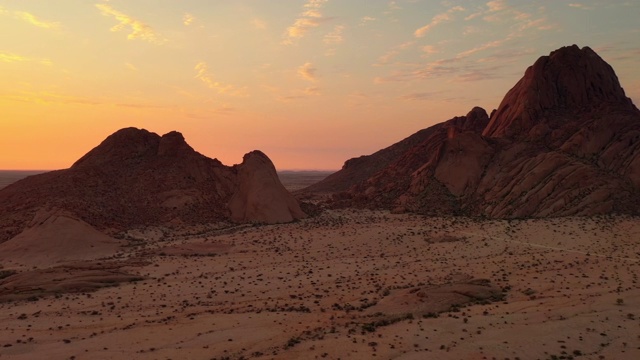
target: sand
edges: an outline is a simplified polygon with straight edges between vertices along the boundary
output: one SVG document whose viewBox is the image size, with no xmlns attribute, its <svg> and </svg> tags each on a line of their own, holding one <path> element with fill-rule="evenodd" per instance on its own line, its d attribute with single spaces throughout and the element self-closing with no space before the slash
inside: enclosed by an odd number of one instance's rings
<svg viewBox="0 0 640 360">
<path fill-rule="evenodd" d="M 156 234 L 143 240 L 133 239 L 115 254 L 92 262 L 117 271 L 137 277 L 115 282 L 112 287 L 54 295 L 32 292 L 30 300 L 0 302 L 0 358 L 14 359 L 134 359 L 317 359 L 551 359 L 555 358 L 640 359 L 640 291 L 637 277 L 640 267 L 640 220 L 628 217 L 572 218 L 542 220 L 482 221 L 458 218 L 425 218 L 413 215 L 359 210 L 334 210 L 289 224 L 262 226 L 241 226 L 225 230 L 202 227 L 171 233 L 161 228 L 134 230 L 139 234 Z M 443 302 L 466 298 L 470 301 L 442 308 Z M 0 293 L 9 278 L 0 279 Z M 492 293 L 484 299 L 478 293 Z M 59 262 L 52 269 L 62 269 Z"/>
<path fill-rule="evenodd" d="M 13 238 L 0 244 L 0 263 L 6 266 L 36 268 L 44 268 L 69 261 L 84 260 L 92 260 L 115 254 L 123 243 L 100 232 L 84 222 L 65 212 L 57 210 L 40 210 L 28 228 Z"/>
</svg>

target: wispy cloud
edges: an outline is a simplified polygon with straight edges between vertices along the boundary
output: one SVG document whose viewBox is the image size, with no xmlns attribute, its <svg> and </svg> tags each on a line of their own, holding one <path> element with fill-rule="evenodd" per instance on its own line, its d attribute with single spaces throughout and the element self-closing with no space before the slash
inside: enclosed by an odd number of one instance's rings
<svg viewBox="0 0 640 360">
<path fill-rule="evenodd" d="M 344 26 L 340 25 L 336 25 L 332 31 L 324 36 L 323 41 L 325 44 L 330 45 L 338 44 L 343 42 L 344 38 L 342 34 L 345 28 Z"/>
<path fill-rule="evenodd" d="M 569 3 L 568 6 L 573 8 L 577 8 L 585 10 L 590 10 L 593 8 L 591 7 L 581 3 Z"/>
<path fill-rule="evenodd" d="M 412 93 L 400 96 L 401 101 L 402 100 L 413 101 L 418 101 L 431 100 L 439 93 L 431 92 L 420 92 L 418 93 Z"/>
<path fill-rule="evenodd" d="M 360 25 L 365 25 L 370 22 L 376 21 L 377 19 L 373 17 L 369 16 L 363 16 L 360 21 Z"/>
<path fill-rule="evenodd" d="M 401 52 L 409 48 L 414 45 L 415 41 L 408 41 L 394 47 L 390 50 L 378 58 L 378 59 L 374 66 L 382 66 L 390 64 Z"/>
<path fill-rule="evenodd" d="M 43 28 L 48 29 L 59 29 L 61 23 L 55 22 L 45 21 L 38 18 L 34 15 L 28 12 L 20 11 L 15 11 L 14 14 L 16 17 L 32 25 Z"/>
<path fill-rule="evenodd" d="M 445 12 L 434 16 L 431 20 L 431 22 L 420 28 L 414 31 L 414 37 L 424 37 L 428 32 L 439 24 L 448 22 L 452 20 L 452 14 L 459 11 L 464 11 L 465 9 L 460 6 L 456 6 L 451 8 Z"/>
<path fill-rule="evenodd" d="M 284 44 L 293 44 L 294 41 L 304 37 L 309 30 L 318 27 L 319 25 L 327 20 L 320 11 L 327 1 L 328 0 L 310 0 L 304 5 L 305 11 L 294 22 L 293 24 L 286 29 Z"/>
<path fill-rule="evenodd" d="M 336 52 L 336 46 L 344 42 L 344 38 L 343 33 L 345 26 L 341 25 L 335 25 L 333 30 L 325 35 L 323 39 L 323 43 L 329 47 L 325 53 L 326 56 L 333 56 Z"/>
<path fill-rule="evenodd" d="M 39 63 L 43 65 L 52 65 L 52 63 L 49 59 L 39 58 L 32 58 L 19 55 L 12 53 L 0 53 L 0 62 L 11 63 L 21 62 L 34 63 Z"/>
<path fill-rule="evenodd" d="M 231 106 L 227 104 L 221 104 L 223 105 L 218 105 L 212 108 L 207 108 L 206 110 L 200 109 L 196 112 L 189 112 L 184 115 L 188 117 L 194 119 L 199 119 L 208 120 L 220 115 L 228 115 L 238 111 L 238 109 Z"/>
<path fill-rule="evenodd" d="M 467 82 L 498 78 L 498 72 L 505 64 L 531 53 L 531 50 L 515 49 L 501 49 L 505 44 L 519 36 L 519 33 L 513 33 L 502 39 L 486 42 L 470 49 L 459 52 L 454 56 L 449 58 L 437 60 L 424 64 L 418 65 L 414 64 L 404 69 L 396 70 L 389 75 L 375 78 L 373 83 L 402 82 L 431 79 L 445 76 L 454 81 Z M 472 59 L 473 56 L 489 49 L 500 49 L 492 55 L 477 59 Z"/>
<path fill-rule="evenodd" d="M 246 92 L 245 89 L 239 89 L 231 85 L 223 84 L 219 82 L 214 80 L 213 75 L 209 72 L 207 64 L 203 60 L 202 62 L 197 63 L 194 69 L 195 69 L 197 73 L 195 78 L 200 80 L 209 88 L 215 90 L 219 94 L 224 94 L 234 96 L 246 96 Z"/>
<path fill-rule="evenodd" d="M 489 55 L 484 57 L 477 60 L 478 63 L 497 63 L 504 64 L 513 62 L 534 53 L 534 50 L 530 48 L 521 49 L 517 48 L 503 48 L 496 51 Z"/>
<path fill-rule="evenodd" d="M 125 63 L 125 66 L 129 69 L 133 71 L 138 71 L 138 68 L 134 65 L 130 63 Z"/>
<path fill-rule="evenodd" d="M 440 52 L 440 50 L 434 46 L 432 45 L 426 45 L 421 48 L 421 49 L 424 54 L 428 56 L 429 55 L 435 54 Z"/>
<path fill-rule="evenodd" d="M 518 59 L 530 53 L 532 49 L 527 49 L 517 46 L 518 41 L 536 34 L 537 32 L 554 29 L 556 25 L 549 23 L 542 9 L 536 16 L 511 7 L 506 0 L 497 0 L 486 3 L 486 9 L 482 10 L 483 20 L 493 24 L 493 19 L 488 19 L 486 15 L 494 15 L 513 23 L 508 27 L 511 31 L 502 38 L 488 41 L 458 52 L 454 56 L 429 62 L 425 64 L 407 63 L 395 63 L 395 69 L 387 75 L 374 78 L 374 83 L 419 81 L 445 76 L 451 81 L 479 81 L 499 77 L 501 67 Z M 398 50 L 394 49 L 379 59 L 379 64 L 383 64 L 398 54 Z M 423 57 L 427 57 L 437 49 L 430 47 L 423 47 Z M 489 55 L 485 55 L 489 51 L 494 51 Z"/>
<path fill-rule="evenodd" d="M 150 104 L 140 103 L 116 103 L 115 106 L 120 107 L 138 109 L 164 109 L 173 108 L 173 106 L 167 105 Z"/>
<path fill-rule="evenodd" d="M 195 18 L 192 14 L 188 13 L 185 13 L 182 18 L 184 26 L 188 26 L 190 25 L 194 22 Z"/>
<path fill-rule="evenodd" d="M 267 24 L 265 21 L 258 18 L 253 18 L 255 19 L 252 19 L 251 23 L 254 27 L 255 29 L 262 30 L 267 29 Z"/>
<path fill-rule="evenodd" d="M 513 20 L 522 20 L 530 17 L 532 15 L 519 10 L 514 7 L 509 5 L 507 0 L 493 0 L 487 2 L 484 7 L 481 8 L 475 12 L 465 17 L 466 22 L 480 17 L 486 22 L 495 23 L 507 22 Z"/>
<path fill-rule="evenodd" d="M 129 27 L 132 32 L 126 37 L 130 40 L 139 39 L 155 44 L 162 44 L 167 41 L 154 31 L 152 27 L 141 21 L 114 9 L 110 6 L 106 4 L 96 4 L 95 6 L 99 9 L 104 16 L 113 16 L 119 23 L 110 29 L 113 32 L 117 32 L 125 29 Z"/>
<path fill-rule="evenodd" d="M 388 11 L 392 11 L 401 10 L 402 8 L 397 3 L 397 1 L 389 1 L 387 8 L 388 8 Z"/>
<path fill-rule="evenodd" d="M 105 103 L 101 100 L 78 96 L 48 91 L 40 91 L 36 92 L 32 91 L 18 91 L 18 92 L 7 94 L 2 94 L 2 97 L 13 101 L 43 104 L 68 104 L 91 105 L 101 105 Z"/>
<path fill-rule="evenodd" d="M 278 96 L 278 100 L 282 102 L 289 102 L 294 100 L 298 100 L 307 99 L 312 97 L 321 96 L 321 90 L 317 87 L 313 86 L 309 87 L 303 89 L 297 90 L 287 95 Z"/>
<path fill-rule="evenodd" d="M 317 70 L 313 65 L 312 63 L 308 62 L 301 66 L 297 69 L 297 73 L 299 77 L 307 81 L 314 82 L 318 79 L 316 74 Z"/>
<path fill-rule="evenodd" d="M 511 36 L 506 38 L 487 42 L 470 49 L 461 52 L 456 55 L 456 59 L 463 59 L 482 51 L 489 49 L 494 48 L 501 46 L 508 41 L 511 40 Z"/>
<path fill-rule="evenodd" d="M 0 15 L 5 15 L 12 16 L 17 19 L 21 20 L 31 25 L 45 29 L 56 30 L 60 28 L 60 22 L 55 22 L 43 20 L 32 14 L 28 12 L 24 11 L 11 11 L 4 8 L 0 5 Z"/>
</svg>

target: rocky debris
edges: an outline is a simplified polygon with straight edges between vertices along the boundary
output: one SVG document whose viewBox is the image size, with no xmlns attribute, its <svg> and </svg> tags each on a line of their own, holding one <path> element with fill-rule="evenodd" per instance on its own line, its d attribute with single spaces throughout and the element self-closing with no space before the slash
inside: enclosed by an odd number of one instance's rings
<svg viewBox="0 0 640 360">
<path fill-rule="evenodd" d="M 410 144 L 405 140 L 363 159 L 373 159 L 381 152 L 390 153 L 388 149 L 402 149 L 383 162 L 384 166 L 373 173 L 348 171 L 347 167 L 307 190 L 330 189 L 335 192 L 331 204 L 338 207 L 349 206 L 390 209 L 396 212 L 408 211 L 432 215 L 465 215 L 503 218 L 590 215 L 613 213 L 640 214 L 640 112 L 626 96 L 613 69 L 588 47 L 580 49 L 576 45 L 559 49 L 537 60 L 505 97 L 490 119 L 482 108 L 474 108 L 466 117 L 457 117 L 416 133 L 407 139 L 421 139 Z M 358 179 L 350 184 L 347 190 L 334 186 L 330 179 Z"/>
</svg>

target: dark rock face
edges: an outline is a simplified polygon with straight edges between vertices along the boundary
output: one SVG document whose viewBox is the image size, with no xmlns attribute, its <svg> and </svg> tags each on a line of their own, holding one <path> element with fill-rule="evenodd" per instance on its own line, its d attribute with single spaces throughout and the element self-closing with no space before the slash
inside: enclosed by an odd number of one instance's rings
<svg viewBox="0 0 640 360">
<path fill-rule="evenodd" d="M 283 187 L 278 178 L 273 165 L 267 156 L 261 153 L 260 161 L 249 161 L 255 156 L 246 156 L 242 164 L 232 167 L 228 167 L 193 150 L 178 131 L 160 136 L 142 129 L 128 128 L 117 131 L 80 159 L 71 168 L 28 177 L 0 190 L 0 242 L 6 241 L 21 232 L 34 217 L 38 210 L 44 208 L 65 210 L 83 221 L 100 230 L 120 230 L 142 225 L 192 224 L 231 220 L 251 222 L 287 222 L 305 216 L 297 202 Z M 245 193 L 270 193 L 269 202 L 249 201 L 254 210 L 241 218 L 233 216 L 228 204 L 233 197 L 246 197 Z M 263 213 L 274 210 L 267 217 Z M 259 180 L 254 179 L 253 175 L 260 176 Z"/>
<path fill-rule="evenodd" d="M 564 123 L 553 118 L 563 114 L 570 116 L 578 112 L 617 110 L 631 110 L 635 108 L 624 92 L 613 69 L 588 46 L 581 49 L 574 45 L 553 51 L 549 56 L 542 56 L 532 66 L 527 69 L 522 79 L 507 93 L 482 135 L 490 137 L 502 137 L 524 139 L 560 128 Z"/>
<path fill-rule="evenodd" d="M 438 215 L 458 214 L 499 218 L 591 215 L 615 212 L 640 214 L 640 112 L 626 96 L 612 68 L 588 47 L 581 49 L 574 45 L 562 48 L 540 58 L 526 71 L 524 76 L 507 94 L 489 120 L 484 110 L 475 107 L 466 117 L 457 117 L 419 132 L 399 143 L 370 156 L 396 148 L 403 150 L 384 162 L 384 167 L 349 185 L 347 191 L 335 188 L 334 202 L 336 206 L 361 206 Z M 345 178 L 346 168 L 307 190 L 330 187 L 329 179 Z M 350 172 L 349 178 L 359 179 L 362 174 Z M 420 139 L 408 144 L 407 139 L 416 139 Z"/>
</svg>

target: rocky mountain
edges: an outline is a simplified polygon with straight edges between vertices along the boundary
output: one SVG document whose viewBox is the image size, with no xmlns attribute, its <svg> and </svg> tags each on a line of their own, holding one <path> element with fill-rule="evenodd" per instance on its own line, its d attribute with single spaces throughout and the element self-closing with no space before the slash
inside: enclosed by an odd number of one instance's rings
<svg viewBox="0 0 640 360">
<path fill-rule="evenodd" d="M 101 231 L 111 232 L 146 225 L 194 224 L 221 221 L 275 223 L 286 222 L 305 217 L 297 202 L 284 188 L 277 177 L 274 166 L 267 156 L 258 151 L 247 153 L 240 165 L 225 166 L 216 159 L 211 159 L 193 150 L 179 132 L 171 132 L 162 136 L 137 128 L 125 128 L 113 134 L 67 169 L 31 176 L 0 190 L 0 242 L 9 240 L 24 230 L 42 209 L 55 213 L 62 212 Z"/>
<path fill-rule="evenodd" d="M 379 168 L 362 171 L 348 170 L 354 159 L 347 161 L 344 168 L 325 180 L 305 190 L 311 192 L 334 192 L 333 202 L 334 206 L 359 206 L 440 215 L 457 214 L 498 218 L 592 215 L 616 212 L 636 214 L 640 212 L 640 112 L 626 96 L 613 69 L 590 48 L 573 45 L 559 49 L 539 58 L 508 93 L 489 120 L 484 110 L 475 107 L 466 117 L 458 117 L 423 130 L 388 148 L 354 161 L 383 164 Z M 332 185 L 336 178 L 349 185 L 345 189 Z M 390 154 L 392 149 L 401 149 L 383 161 L 379 160 L 380 154 Z"/>
</svg>

